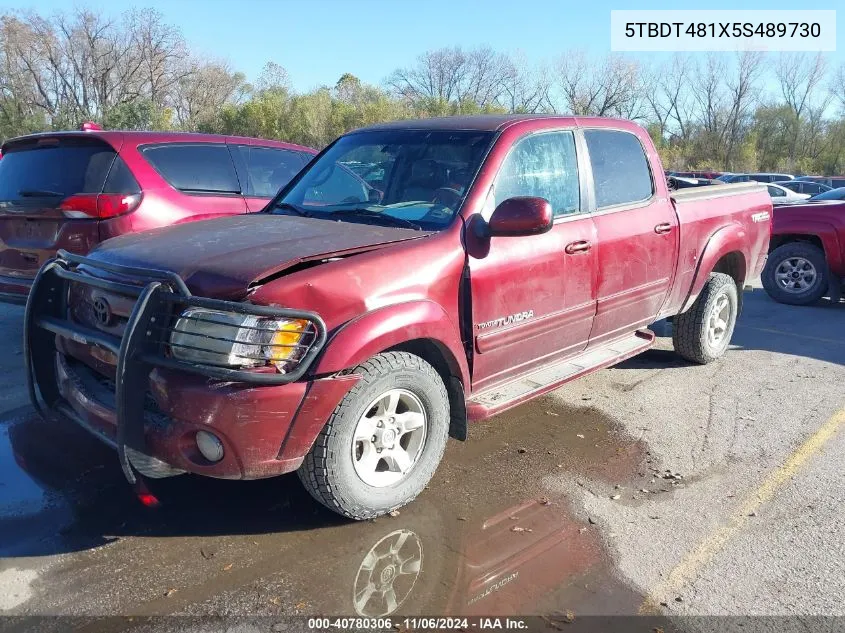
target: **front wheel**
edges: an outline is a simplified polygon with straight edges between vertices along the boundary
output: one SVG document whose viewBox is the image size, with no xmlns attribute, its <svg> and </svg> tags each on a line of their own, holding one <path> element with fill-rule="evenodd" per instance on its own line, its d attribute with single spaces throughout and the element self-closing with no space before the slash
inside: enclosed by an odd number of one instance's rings
<svg viewBox="0 0 845 633">
<path fill-rule="evenodd" d="M 793 242 L 782 245 L 769 254 L 761 279 L 764 288 L 773 299 L 781 303 L 793 305 L 809 305 L 820 300 L 829 286 L 829 274 L 824 252 L 816 246 L 808 242 Z"/>
<path fill-rule="evenodd" d="M 738 295 L 736 283 L 730 276 L 722 273 L 711 273 L 702 291 L 690 309 L 683 313 L 675 316 L 673 320 L 673 342 L 676 352 L 684 359 L 701 364 L 706 364 L 720 358 L 726 350 L 730 342 L 736 322 L 738 309 Z"/>
<path fill-rule="evenodd" d="M 361 520 L 377 517 L 412 501 L 428 483 L 442 457 L 448 436 L 450 415 L 448 395 L 442 379 L 433 367 L 420 357 L 404 352 L 388 352 L 374 356 L 351 371 L 362 378 L 339 404 L 314 443 L 298 472 L 305 487 L 315 499 L 332 510 L 350 518 Z"/>
</svg>

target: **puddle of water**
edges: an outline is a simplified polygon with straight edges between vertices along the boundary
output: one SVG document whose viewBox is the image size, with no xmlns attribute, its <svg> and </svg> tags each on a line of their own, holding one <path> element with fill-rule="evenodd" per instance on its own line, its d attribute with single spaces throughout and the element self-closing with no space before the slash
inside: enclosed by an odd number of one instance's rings
<svg viewBox="0 0 845 633">
<path fill-rule="evenodd" d="M 13 519 L 30 517 L 36 515 L 54 502 L 49 492 L 26 473 L 16 461 L 9 439 L 8 427 L 0 427 L 0 517 L 7 519 Z"/>
<path fill-rule="evenodd" d="M 16 426 L 26 418 L 19 418 L 13 413 L 0 426 L 0 554 L 7 554 L 13 552 L 18 543 L 44 537 L 68 522 L 70 514 L 68 506 L 58 494 L 28 472 L 23 457 L 14 452 L 10 436 Z"/>
<path fill-rule="evenodd" d="M 598 528 L 564 496 L 550 494 L 542 484 L 548 476 L 565 476 L 617 483 L 637 478 L 647 447 L 622 433 L 613 421 L 585 402 L 583 407 L 567 406 L 548 396 L 471 427 L 468 443 L 453 442 L 427 490 L 396 516 L 360 523 L 347 522 L 313 502 L 294 476 L 251 482 L 220 481 L 183 476 L 155 484 L 164 507 L 152 513 L 132 504 L 113 454 L 86 436 L 74 448 L 78 458 L 64 463 L 36 458 L 44 452 L 44 428 L 34 423 L 16 425 L 10 432 L 11 447 L 42 494 L 49 489 L 76 511 L 59 548 L 86 550 L 113 537 L 119 541 L 95 561 L 91 556 L 73 556 L 41 579 L 49 599 L 42 608 L 61 612 L 71 604 L 80 613 L 79 581 L 84 578 L 86 596 L 97 596 L 96 611 L 145 615 L 168 613 L 235 614 L 327 613 L 371 616 L 409 614 L 529 614 L 634 612 L 642 599 L 615 577 Z M 22 554 L 38 555 L 39 551 L 22 548 Z"/>
<path fill-rule="evenodd" d="M 104 512 L 127 504 L 115 504 L 113 500 L 120 481 L 113 454 L 81 430 L 68 425 L 45 422 L 28 406 L 6 413 L 0 420 L 0 556 L 36 556 L 94 546 L 103 542 L 101 538 L 71 546 L 68 534 L 88 516 L 103 516 Z M 119 496 L 130 497 L 124 488 Z"/>
</svg>

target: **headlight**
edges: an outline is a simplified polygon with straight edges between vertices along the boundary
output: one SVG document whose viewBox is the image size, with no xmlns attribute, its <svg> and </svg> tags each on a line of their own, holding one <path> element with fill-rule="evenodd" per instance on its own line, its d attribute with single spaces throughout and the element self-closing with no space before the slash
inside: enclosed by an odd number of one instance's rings
<svg viewBox="0 0 845 633">
<path fill-rule="evenodd" d="M 189 308 L 181 314 L 174 327 L 170 337 L 170 350 L 173 357 L 181 360 L 208 365 L 235 367 L 257 367 L 273 365 L 283 374 L 292 362 L 298 361 L 307 346 L 302 344 L 303 338 L 310 332 L 308 320 L 280 319 L 198 308 Z"/>
</svg>

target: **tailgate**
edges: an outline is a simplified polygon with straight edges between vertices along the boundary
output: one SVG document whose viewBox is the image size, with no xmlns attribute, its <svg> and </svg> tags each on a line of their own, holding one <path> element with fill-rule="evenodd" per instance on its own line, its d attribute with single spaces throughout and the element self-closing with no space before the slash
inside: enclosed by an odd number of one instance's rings
<svg viewBox="0 0 845 633">
<path fill-rule="evenodd" d="M 59 248 L 85 255 L 99 240 L 98 231 L 99 220 L 95 217 L 79 217 L 83 213 L 67 211 L 68 201 L 97 195 L 102 192 L 117 154 L 114 147 L 99 137 L 83 134 L 63 134 L 54 136 L 42 135 L 14 139 L 3 146 L 0 162 L 0 276 L 15 279 L 27 280 L 33 277 L 42 263 L 54 255 Z"/>
</svg>

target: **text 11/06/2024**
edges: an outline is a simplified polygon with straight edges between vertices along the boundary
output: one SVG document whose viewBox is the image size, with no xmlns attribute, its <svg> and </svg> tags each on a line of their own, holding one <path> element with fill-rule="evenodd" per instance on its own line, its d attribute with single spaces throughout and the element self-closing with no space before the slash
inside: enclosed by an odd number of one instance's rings
<svg viewBox="0 0 845 633">
<path fill-rule="evenodd" d="M 389 618 L 323 617 L 307 618 L 307 630 L 317 631 L 346 630 L 452 630 L 462 631 L 479 630 L 503 630 L 526 631 L 532 628 L 526 618 L 512 617 L 468 617 L 416 616 L 415 617 Z"/>
</svg>

